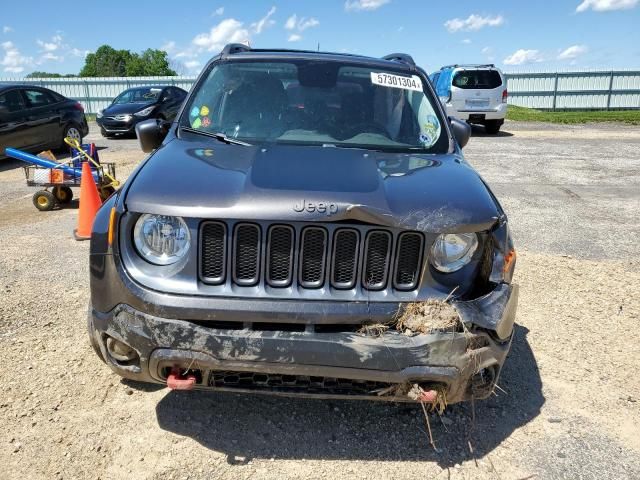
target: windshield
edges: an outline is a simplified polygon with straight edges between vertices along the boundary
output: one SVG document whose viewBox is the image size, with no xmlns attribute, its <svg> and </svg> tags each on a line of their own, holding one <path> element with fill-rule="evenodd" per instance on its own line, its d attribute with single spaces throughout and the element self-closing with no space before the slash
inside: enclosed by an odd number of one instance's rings
<svg viewBox="0 0 640 480">
<path fill-rule="evenodd" d="M 448 140 L 435 110 L 433 100 L 424 93 L 421 77 L 403 72 L 317 60 L 301 60 L 281 62 L 234 62 L 214 65 L 197 88 L 182 116 L 181 126 L 211 133 L 218 133 L 254 144 L 269 142 L 295 144 L 398 150 L 447 151 Z"/>
<path fill-rule="evenodd" d="M 161 88 L 137 88 L 126 90 L 116 97 L 112 104 L 141 103 L 148 103 L 157 101 L 158 98 L 162 90 Z"/>
</svg>

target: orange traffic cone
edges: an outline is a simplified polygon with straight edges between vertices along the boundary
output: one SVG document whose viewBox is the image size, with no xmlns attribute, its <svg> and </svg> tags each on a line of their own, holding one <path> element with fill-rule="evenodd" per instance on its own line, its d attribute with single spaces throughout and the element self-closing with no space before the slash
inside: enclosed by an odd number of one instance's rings
<svg viewBox="0 0 640 480">
<path fill-rule="evenodd" d="M 92 227 L 96 214 L 102 203 L 88 162 L 83 162 L 82 168 L 80 200 L 79 208 L 78 225 L 74 232 L 74 236 L 76 240 L 86 240 L 91 238 Z"/>
</svg>

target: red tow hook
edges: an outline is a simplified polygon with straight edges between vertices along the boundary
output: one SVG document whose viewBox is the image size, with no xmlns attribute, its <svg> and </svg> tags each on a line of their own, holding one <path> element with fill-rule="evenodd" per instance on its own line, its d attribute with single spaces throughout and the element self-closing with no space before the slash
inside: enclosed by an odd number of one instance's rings
<svg viewBox="0 0 640 480">
<path fill-rule="evenodd" d="M 419 397 L 418 399 L 420 402 L 431 403 L 435 403 L 437 399 L 437 391 L 435 390 L 431 390 L 427 391 L 423 391 Z"/>
<path fill-rule="evenodd" d="M 167 378 L 167 387 L 172 390 L 192 390 L 196 382 L 196 378 L 193 374 L 185 376 L 182 375 L 178 367 L 174 367 L 171 371 Z"/>
</svg>

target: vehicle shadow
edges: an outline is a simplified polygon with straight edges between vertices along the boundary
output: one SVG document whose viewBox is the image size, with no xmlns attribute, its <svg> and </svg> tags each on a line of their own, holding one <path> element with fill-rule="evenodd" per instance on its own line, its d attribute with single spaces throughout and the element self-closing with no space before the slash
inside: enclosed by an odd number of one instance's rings
<svg viewBox="0 0 640 480">
<path fill-rule="evenodd" d="M 28 165 L 28 164 L 22 161 L 10 158 L 11 157 L 4 157 L 0 156 L 0 172 L 10 171 Z"/>
<path fill-rule="evenodd" d="M 475 416 L 471 403 L 450 406 L 441 420 L 436 414 L 429 416 L 437 451 L 430 446 L 422 410 L 418 405 L 352 401 L 326 401 L 260 396 L 243 396 L 231 393 L 195 391 L 187 392 L 170 391 L 156 406 L 157 421 L 162 429 L 192 438 L 207 448 L 225 453 L 229 464 L 244 464 L 255 458 L 422 461 L 435 462 L 444 468 L 488 454 L 517 429 L 536 417 L 545 401 L 537 363 L 526 338 L 528 330 L 521 326 L 516 326 L 512 349 L 501 376 L 499 384 L 504 391 L 484 401 L 475 402 Z M 473 452 L 468 448 L 469 441 L 473 447 Z"/>
<path fill-rule="evenodd" d="M 491 134 L 487 133 L 484 126 L 476 125 L 472 125 L 472 137 L 486 137 L 490 138 L 503 137 L 511 137 L 515 134 L 502 130 L 495 134 Z"/>
</svg>

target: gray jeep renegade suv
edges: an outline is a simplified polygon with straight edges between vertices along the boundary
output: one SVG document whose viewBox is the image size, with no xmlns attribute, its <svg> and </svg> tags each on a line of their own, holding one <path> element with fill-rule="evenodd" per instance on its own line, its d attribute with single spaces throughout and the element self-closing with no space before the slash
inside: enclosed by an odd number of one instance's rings
<svg viewBox="0 0 640 480">
<path fill-rule="evenodd" d="M 466 124 L 446 117 L 425 72 L 407 54 L 393 54 L 381 59 L 333 53 L 254 49 L 234 43 L 211 60 L 201 73 L 173 124 L 152 119 L 137 125 L 141 146 L 151 153 L 138 167 L 123 187 L 104 204 L 95 220 L 90 250 L 91 304 L 88 319 L 90 340 L 99 356 L 117 374 L 137 381 L 163 383 L 174 389 L 203 389 L 397 401 L 456 402 L 490 395 L 511 344 L 518 289 L 511 282 L 516 259 L 504 212 L 492 192 L 460 152 L 471 134 Z"/>
</svg>

